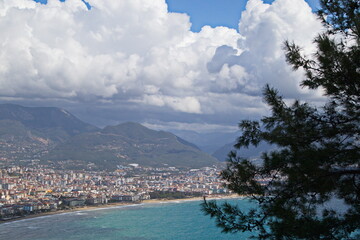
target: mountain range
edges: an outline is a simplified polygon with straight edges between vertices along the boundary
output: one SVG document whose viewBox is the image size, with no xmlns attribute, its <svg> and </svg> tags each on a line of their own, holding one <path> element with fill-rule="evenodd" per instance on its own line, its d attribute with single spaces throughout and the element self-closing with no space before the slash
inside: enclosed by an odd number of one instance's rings
<svg viewBox="0 0 360 240">
<path fill-rule="evenodd" d="M 25 107 L 13 104 L 0 104 L 0 163 L 30 161 L 37 158 L 43 163 L 50 164 L 70 169 L 115 169 L 120 165 L 135 163 L 143 166 L 158 167 L 169 166 L 183 168 L 197 168 L 219 163 L 215 158 L 203 152 L 196 146 L 169 132 L 152 130 L 137 123 L 128 122 L 114 126 L 108 126 L 102 129 L 91 125 L 82 121 L 64 109 L 48 107 Z"/>
</svg>

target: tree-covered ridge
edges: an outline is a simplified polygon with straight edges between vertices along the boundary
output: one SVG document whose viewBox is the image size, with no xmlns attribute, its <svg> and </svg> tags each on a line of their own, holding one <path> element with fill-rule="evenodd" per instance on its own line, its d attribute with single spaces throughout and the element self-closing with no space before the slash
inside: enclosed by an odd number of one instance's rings
<svg viewBox="0 0 360 240">
<path fill-rule="evenodd" d="M 114 170 L 119 165 L 125 165 L 133 163 L 137 163 L 143 166 L 196 168 L 215 165 L 219 162 L 215 159 L 202 151 L 196 146 L 169 132 L 153 130 L 145 127 L 138 123 L 129 122 L 113 126 L 107 126 L 103 130 L 82 121 L 64 109 L 48 107 L 25 107 L 13 104 L 0 104 L 0 160 L 4 160 L 0 164 L 20 164 L 30 163 L 34 160 L 42 160 L 42 163 L 49 164 L 68 169 Z"/>
<path fill-rule="evenodd" d="M 112 170 L 116 169 L 118 165 L 125 165 L 133 163 L 139 164 L 143 166 L 160 167 L 200 168 L 199 167 L 211 166 L 219 162 L 209 155 L 201 151 L 194 145 L 184 140 L 169 132 L 152 130 L 141 125 L 142 124 L 128 122 L 114 126 L 109 126 L 100 131 L 80 134 L 57 146 L 42 158 L 51 162 L 72 161 L 81 161 L 86 165 L 91 164 L 93 169 L 108 169 Z"/>
<path fill-rule="evenodd" d="M 222 178 L 228 182 L 227 187 L 237 193 L 249 195 L 259 206 L 246 213 L 237 207 L 227 204 L 219 206 L 214 202 L 204 202 L 203 207 L 205 213 L 216 218 L 218 225 L 226 232 L 253 231 L 255 236 L 260 239 L 360 239 L 360 219 L 360 44 L 359 30 L 360 26 L 360 3 L 356 0 L 322 0 L 322 9 L 318 12 L 328 31 L 319 35 L 315 40 L 317 50 L 312 57 L 303 56 L 300 46 L 286 41 L 285 45 L 287 61 L 296 69 L 303 68 L 306 73 L 302 86 L 313 89 L 322 88 L 329 101 L 320 109 L 297 100 L 291 105 L 287 105 L 276 90 L 267 85 L 264 90 L 264 100 L 270 106 L 271 114 L 260 121 L 243 121 L 239 124 L 242 134 L 238 139 L 236 147 L 242 148 L 258 144 L 263 141 L 276 145 L 277 149 L 263 154 L 263 165 L 257 166 L 233 153 L 229 154 L 227 169 L 222 172 Z"/>
<path fill-rule="evenodd" d="M 86 132 L 96 131 L 98 128 L 82 121 L 67 111 L 63 109 L 52 107 L 26 107 L 14 104 L 0 104 L 0 159 L 7 161 L 19 161 L 24 160 L 39 159 L 59 143 L 66 141 L 74 135 Z"/>
</svg>

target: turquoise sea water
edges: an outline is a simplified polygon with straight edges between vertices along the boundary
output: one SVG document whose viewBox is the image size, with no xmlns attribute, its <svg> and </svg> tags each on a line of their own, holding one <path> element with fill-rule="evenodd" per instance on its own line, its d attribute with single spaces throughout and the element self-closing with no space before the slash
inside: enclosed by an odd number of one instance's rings
<svg viewBox="0 0 360 240">
<path fill-rule="evenodd" d="M 179 201 L 178 202 L 164 203 L 144 204 L 118 207 L 106 209 L 74 212 L 41 217 L 0 224 L 0 239 L 34 240 L 203 240 L 235 240 L 248 239 L 249 234 L 244 233 L 230 234 L 223 234 L 220 229 L 215 226 L 215 221 L 208 216 L 204 216 L 200 209 L 200 201 L 185 202 Z M 243 209 L 249 208 L 250 204 L 246 199 L 233 199 L 227 201 L 238 204 Z"/>
</svg>

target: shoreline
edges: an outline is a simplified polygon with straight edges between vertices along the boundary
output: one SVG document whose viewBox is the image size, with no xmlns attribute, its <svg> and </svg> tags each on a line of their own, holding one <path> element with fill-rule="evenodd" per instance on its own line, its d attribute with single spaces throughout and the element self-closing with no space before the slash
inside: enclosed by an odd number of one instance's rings
<svg viewBox="0 0 360 240">
<path fill-rule="evenodd" d="M 78 212 L 83 211 L 91 211 L 103 209 L 108 209 L 115 208 L 123 206 L 131 206 L 145 204 L 156 204 L 176 202 L 183 202 L 200 201 L 204 199 L 204 197 L 190 197 L 192 198 L 170 199 L 156 199 L 144 200 L 138 203 L 134 202 L 117 202 L 100 205 L 90 205 L 82 207 L 70 209 L 46 212 L 24 216 L 15 217 L 7 220 L 0 220 L 0 225 L 3 224 L 19 221 L 36 218 L 47 216 Z M 210 200 L 233 199 L 245 197 L 240 195 L 234 194 L 229 195 L 221 195 L 207 196 L 205 199 Z"/>
</svg>

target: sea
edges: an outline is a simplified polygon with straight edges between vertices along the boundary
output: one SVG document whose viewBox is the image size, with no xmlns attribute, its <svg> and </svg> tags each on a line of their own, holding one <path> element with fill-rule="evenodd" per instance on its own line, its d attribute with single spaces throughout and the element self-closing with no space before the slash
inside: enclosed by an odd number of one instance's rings
<svg viewBox="0 0 360 240">
<path fill-rule="evenodd" d="M 166 202 L 148 203 L 114 207 L 103 209 L 96 209 L 58 214 L 39 217 L 0 224 L 0 239 L 3 240 L 99 240 L 236 240 L 249 239 L 250 233 L 243 233 L 229 234 L 221 233 L 221 229 L 217 227 L 214 219 L 204 215 L 201 210 L 200 201 L 176 201 L 174 202 Z M 240 199 L 216 200 L 220 203 L 227 201 L 233 204 L 236 204 L 244 210 L 249 209 L 252 205 L 247 199 L 239 198 Z"/>
</svg>

